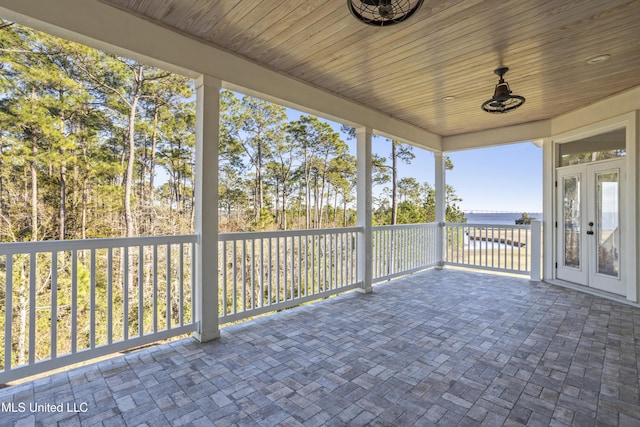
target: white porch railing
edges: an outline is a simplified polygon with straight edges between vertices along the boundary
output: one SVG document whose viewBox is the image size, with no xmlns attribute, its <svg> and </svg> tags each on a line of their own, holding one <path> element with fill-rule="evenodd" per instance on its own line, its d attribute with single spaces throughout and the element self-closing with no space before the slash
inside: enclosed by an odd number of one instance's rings
<svg viewBox="0 0 640 427">
<path fill-rule="evenodd" d="M 0 328 L 5 333 L 0 345 L 0 384 L 8 381 L 186 333 L 194 332 L 196 328 L 194 291 L 196 235 L 15 243 L 0 243 Z M 219 234 L 218 312 L 220 325 L 304 303 L 363 286 L 357 278 L 358 257 L 364 255 L 358 244 L 358 235 L 364 231 L 362 227 L 351 228 Z M 438 259 L 438 223 L 372 227 L 371 269 L 374 283 L 444 264 L 531 275 L 533 280 L 540 268 L 540 224 L 531 226 L 446 223 L 443 228 L 444 260 Z"/>
<path fill-rule="evenodd" d="M 31 375 L 108 354 L 194 331 L 194 311 L 193 290 L 195 266 L 192 260 L 197 239 L 195 235 L 9 243 L 0 244 L 0 328 L 5 332 L 0 349 L 0 383 Z"/>
<path fill-rule="evenodd" d="M 359 287 L 356 276 L 357 266 L 357 234 L 363 230 L 360 226 L 351 228 L 244 233 L 219 233 L 219 313 L 221 325 L 253 316 L 294 306 L 302 303 Z"/>
<path fill-rule="evenodd" d="M 438 262 L 436 250 L 437 223 L 430 223 L 426 224 L 419 224 L 380 226 L 373 227 L 373 244 L 372 253 L 373 261 L 372 270 L 374 283 L 390 279 L 435 266 Z"/>
<path fill-rule="evenodd" d="M 521 274 L 530 274 L 532 262 L 532 247 L 534 241 L 532 237 L 531 226 L 527 225 L 464 224 L 458 223 L 446 223 L 445 237 L 446 241 L 445 260 L 446 265 L 460 266 Z"/>
</svg>

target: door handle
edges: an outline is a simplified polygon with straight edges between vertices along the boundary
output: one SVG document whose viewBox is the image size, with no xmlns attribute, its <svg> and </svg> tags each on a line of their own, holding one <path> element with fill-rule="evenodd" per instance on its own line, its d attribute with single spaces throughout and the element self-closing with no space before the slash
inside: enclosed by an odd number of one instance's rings
<svg viewBox="0 0 640 427">
<path fill-rule="evenodd" d="M 589 222 L 588 225 L 590 229 L 585 233 L 588 235 L 594 235 L 594 231 L 592 229 L 594 224 L 593 222 Z"/>
</svg>

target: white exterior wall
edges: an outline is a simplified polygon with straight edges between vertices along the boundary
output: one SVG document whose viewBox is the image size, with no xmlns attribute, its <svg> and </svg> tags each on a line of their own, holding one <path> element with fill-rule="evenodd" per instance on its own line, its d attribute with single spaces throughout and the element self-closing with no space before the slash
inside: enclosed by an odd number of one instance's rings
<svg viewBox="0 0 640 427">
<path fill-rule="evenodd" d="M 544 140 L 544 220 L 549 226 L 545 227 L 544 256 L 545 273 L 543 277 L 547 280 L 555 280 L 555 270 L 554 263 L 556 259 L 555 229 L 552 222 L 556 208 L 554 184 L 557 160 L 557 143 L 599 134 L 613 129 L 626 128 L 626 190 L 622 197 L 626 198 L 624 233 L 626 240 L 622 249 L 626 255 L 626 265 L 622 265 L 626 277 L 627 285 L 626 299 L 635 303 L 640 303 L 640 291 L 638 281 L 640 270 L 638 261 L 640 236 L 640 175 L 636 172 L 640 161 L 640 134 L 638 128 L 640 117 L 640 87 L 627 92 L 607 99 L 577 111 L 564 115 L 552 120 L 552 136 Z"/>
<path fill-rule="evenodd" d="M 627 299 L 640 304 L 640 265 L 638 261 L 640 253 L 640 175 L 637 171 L 640 164 L 640 86 L 583 108 L 549 120 L 485 131 L 446 137 L 442 141 L 443 151 L 452 151 L 485 147 L 527 141 L 537 141 L 543 148 L 543 280 L 551 280 L 555 278 L 555 259 L 556 259 L 554 218 L 555 206 L 555 181 L 556 147 L 553 141 L 562 138 L 578 138 L 582 135 L 602 133 L 608 128 L 625 126 L 627 130 L 627 155 L 626 159 L 627 183 L 626 197 L 628 201 L 626 215 L 627 219 L 628 241 L 624 248 L 628 254 L 627 266 L 625 271 L 627 279 Z"/>
</svg>

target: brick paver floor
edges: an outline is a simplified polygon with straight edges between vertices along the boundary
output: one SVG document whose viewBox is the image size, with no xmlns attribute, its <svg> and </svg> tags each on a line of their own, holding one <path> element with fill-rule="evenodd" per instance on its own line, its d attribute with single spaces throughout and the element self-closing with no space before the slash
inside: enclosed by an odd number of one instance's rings
<svg viewBox="0 0 640 427">
<path fill-rule="evenodd" d="M 587 294 L 524 279 L 454 270 L 432 270 L 377 286 L 372 294 L 351 293 L 222 329 L 221 339 L 203 345 L 190 338 L 125 354 L 112 359 L 0 390 L 0 425 L 45 425 L 162 426 L 166 425 L 219 426 L 304 426 L 541 425 L 640 425 L 639 359 L 640 309 Z M 31 412 L 30 404 L 64 405 L 62 412 L 44 408 Z"/>
</svg>

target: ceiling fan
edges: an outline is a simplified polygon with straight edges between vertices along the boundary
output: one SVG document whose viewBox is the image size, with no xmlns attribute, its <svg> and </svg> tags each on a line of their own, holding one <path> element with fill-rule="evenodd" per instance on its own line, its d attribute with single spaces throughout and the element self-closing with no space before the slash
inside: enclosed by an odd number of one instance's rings
<svg viewBox="0 0 640 427">
<path fill-rule="evenodd" d="M 412 16 L 422 5 L 424 0 L 347 0 L 347 4 L 350 11 L 357 19 L 367 24 L 374 26 L 387 26 L 396 24 L 405 20 Z"/>
<path fill-rule="evenodd" d="M 525 98 L 518 95 L 513 95 L 508 84 L 504 79 L 504 75 L 510 69 L 507 67 L 500 67 L 493 72 L 500 77 L 499 81 L 495 88 L 494 94 L 492 98 L 484 102 L 481 107 L 484 111 L 497 114 L 504 113 L 515 110 L 525 102 Z"/>
</svg>

